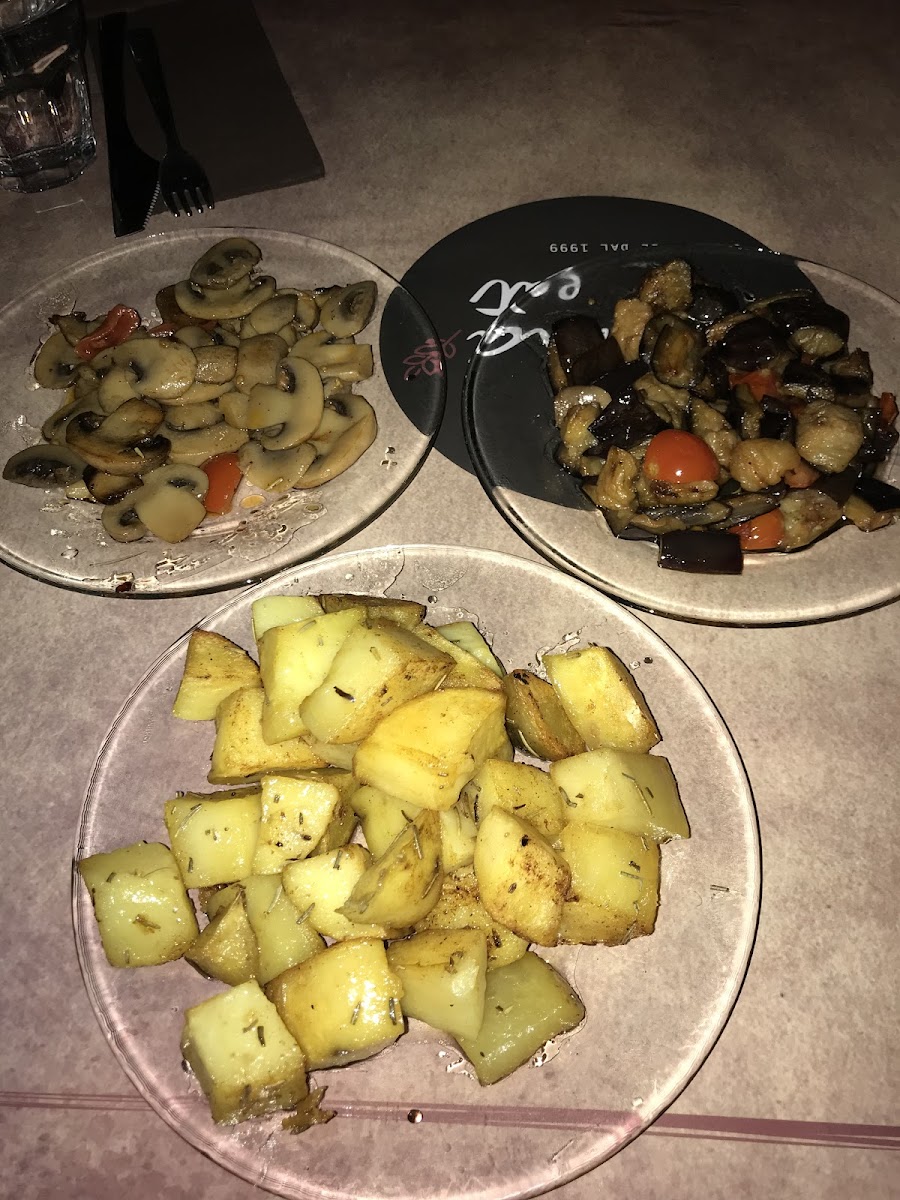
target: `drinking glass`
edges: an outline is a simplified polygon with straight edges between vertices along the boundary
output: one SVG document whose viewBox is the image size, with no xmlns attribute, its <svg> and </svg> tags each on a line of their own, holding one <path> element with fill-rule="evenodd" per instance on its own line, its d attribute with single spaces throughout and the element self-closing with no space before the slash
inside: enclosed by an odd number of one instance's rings
<svg viewBox="0 0 900 1200">
<path fill-rule="evenodd" d="M 92 124 L 84 58 L 85 26 L 79 0 L 0 0 L 0 187 L 21 192 L 40 192 L 77 178 L 94 157 L 96 145 Z"/>
</svg>

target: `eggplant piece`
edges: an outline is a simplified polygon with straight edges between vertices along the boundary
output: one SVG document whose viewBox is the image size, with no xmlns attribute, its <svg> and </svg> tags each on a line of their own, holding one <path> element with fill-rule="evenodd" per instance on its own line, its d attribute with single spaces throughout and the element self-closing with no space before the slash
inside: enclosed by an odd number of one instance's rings
<svg viewBox="0 0 900 1200">
<path fill-rule="evenodd" d="M 853 352 L 832 360 L 827 365 L 827 371 L 835 391 L 841 396 L 858 396 L 867 394 L 872 388 L 874 378 L 868 353 L 857 347 Z"/>
<path fill-rule="evenodd" d="M 859 468 L 851 466 L 838 473 L 822 475 L 816 482 L 816 488 L 842 506 L 846 503 L 850 496 L 856 489 L 861 476 Z"/>
<path fill-rule="evenodd" d="M 900 489 L 884 480 L 879 479 L 873 476 L 860 476 L 855 483 L 853 490 L 854 494 L 858 495 L 877 512 L 889 512 L 900 513 Z"/>
<path fill-rule="evenodd" d="M 732 370 L 747 372 L 763 368 L 788 350 L 788 344 L 782 333 L 769 321 L 761 316 L 755 316 L 732 326 L 717 344 L 717 352 L 723 363 Z"/>
<path fill-rule="evenodd" d="M 702 376 L 705 341 L 699 330 L 685 322 L 680 321 L 676 324 L 669 324 L 659 332 L 650 357 L 650 368 L 661 383 L 678 388 L 689 388 Z"/>
<path fill-rule="evenodd" d="M 763 407 L 746 385 L 740 384 L 731 391 L 725 413 L 726 420 L 740 435 L 743 440 L 755 439 L 761 436 L 759 432 L 763 416 Z"/>
<path fill-rule="evenodd" d="M 786 487 L 776 491 L 757 493 L 747 493 L 739 492 L 728 497 L 726 502 L 730 510 L 727 516 L 712 527 L 718 530 L 726 530 L 767 513 L 777 508 L 782 495 L 786 492 Z"/>
<path fill-rule="evenodd" d="M 796 425 L 795 419 L 787 408 L 768 408 L 763 404 L 763 413 L 759 425 L 758 437 L 765 439 L 794 441 Z"/>
<path fill-rule="evenodd" d="M 665 424 L 648 406 L 632 388 L 611 399 L 611 401 L 590 424 L 590 431 L 596 440 L 598 454 L 603 455 L 613 446 L 623 449 L 627 449 L 665 428 Z"/>
<path fill-rule="evenodd" d="M 849 335 L 850 323 L 847 314 L 828 304 L 817 295 L 809 293 L 791 298 L 775 301 L 767 306 L 766 311 L 771 321 L 790 335 L 790 343 L 804 354 L 814 359 L 830 358 L 840 353 L 845 347 Z"/>
<path fill-rule="evenodd" d="M 656 535 L 648 531 L 635 526 L 630 523 L 633 514 L 612 510 L 601 510 L 610 530 L 617 539 L 628 541 L 647 541 L 652 542 L 656 540 Z"/>
<path fill-rule="evenodd" d="M 678 529 L 688 529 L 699 526 L 717 526 L 728 518 L 729 506 L 716 499 L 704 503 L 681 505 L 647 507 L 636 513 L 632 519 L 632 523 L 651 532 L 664 533 Z"/>
<path fill-rule="evenodd" d="M 886 421 L 877 407 L 862 409 L 861 416 L 864 438 L 854 460 L 866 466 L 874 466 L 886 460 L 896 445 L 900 436 L 893 424 Z"/>
<path fill-rule="evenodd" d="M 699 531 L 689 530 L 664 534 L 659 537 L 659 548 L 658 565 L 663 568 L 694 573 L 735 575 L 743 572 L 743 556 L 739 538 L 732 533 L 705 530 Z"/>
<path fill-rule="evenodd" d="M 831 401 L 835 399 L 836 386 L 834 381 L 828 372 L 817 366 L 805 363 L 801 360 L 794 358 L 786 364 L 782 373 L 781 384 L 781 393 L 792 399 L 809 402 L 820 400 Z"/>
<path fill-rule="evenodd" d="M 732 292 L 708 283 L 694 282 L 692 303 L 687 311 L 688 317 L 704 329 L 726 316 L 739 310 L 740 302 Z"/>
<path fill-rule="evenodd" d="M 666 311 L 653 316 L 646 324 L 640 342 L 639 357 L 650 367 L 653 352 L 657 341 L 665 329 L 682 323 L 682 319 L 673 313 Z"/>
<path fill-rule="evenodd" d="M 597 386 L 601 388 L 613 399 L 619 399 L 631 390 L 635 382 L 646 374 L 646 368 L 643 362 L 637 361 L 632 363 L 627 363 L 608 372 L 597 380 Z"/>
<path fill-rule="evenodd" d="M 692 270 L 689 264 L 681 259 L 674 259 L 660 266 L 651 269 L 644 277 L 639 286 L 638 293 L 639 299 L 651 305 L 654 309 L 680 313 L 686 312 L 692 303 Z"/>
<path fill-rule="evenodd" d="M 554 323 L 548 354 L 548 366 L 552 384 L 557 391 L 566 386 L 582 386 L 596 382 L 604 374 L 624 364 L 624 358 L 617 342 L 604 334 L 599 322 L 592 317 L 578 314 L 560 319 Z"/>
</svg>

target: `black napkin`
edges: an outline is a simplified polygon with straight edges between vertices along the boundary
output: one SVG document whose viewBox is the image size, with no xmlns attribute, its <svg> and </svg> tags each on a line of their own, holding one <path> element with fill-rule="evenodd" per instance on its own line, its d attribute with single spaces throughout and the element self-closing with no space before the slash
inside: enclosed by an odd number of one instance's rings
<svg viewBox="0 0 900 1200">
<path fill-rule="evenodd" d="M 155 33 L 179 134 L 184 147 L 204 165 L 217 201 L 306 182 L 324 176 L 324 166 L 305 121 L 284 78 L 267 37 L 250 0 L 188 0 L 145 7 L 120 1 L 116 4 L 89 3 L 89 16 L 105 15 L 105 9 L 127 9 L 129 27 L 148 27 Z M 135 140 L 147 152 L 160 159 L 166 145 L 130 55 L 126 52 L 124 68 L 128 122 Z M 90 20 L 89 38 L 96 62 L 96 20 Z M 161 199 L 153 211 L 164 211 Z"/>
</svg>

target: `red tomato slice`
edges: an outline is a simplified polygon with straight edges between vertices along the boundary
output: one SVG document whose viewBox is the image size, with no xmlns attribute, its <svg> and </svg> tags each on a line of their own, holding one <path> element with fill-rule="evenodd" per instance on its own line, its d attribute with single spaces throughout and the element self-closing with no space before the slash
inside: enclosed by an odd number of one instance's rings
<svg viewBox="0 0 900 1200">
<path fill-rule="evenodd" d="M 236 452 L 229 452 L 214 456 L 201 466 L 210 481 L 204 503 L 207 513 L 219 515 L 226 513 L 230 510 L 234 496 L 242 478 L 242 473 Z"/>
<path fill-rule="evenodd" d="M 743 373 L 731 373 L 730 382 L 732 387 L 742 384 L 748 387 L 755 400 L 760 401 L 767 396 L 776 398 L 780 396 L 778 381 L 774 373 L 769 368 Z"/>
<path fill-rule="evenodd" d="M 785 529 L 783 516 L 778 508 L 732 527 L 730 532 L 739 536 L 742 551 L 759 551 L 779 548 L 783 542 Z"/>
<path fill-rule="evenodd" d="M 808 463 L 801 461 L 800 465 L 786 472 L 784 476 L 784 480 L 790 488 L 799 489 L 810 487 L 819 477 L 820 473 Z"/>
<path fill-rule="evenodd" d="M 655 435 L 650 442 L 643 461 L 643 472 L 650 480 L 673 484 L 690 483 L 709 480 L 716 481 L 719 475 L 719 465 L 711 449 L 699 436 L 680 430 L 666 429 Z"/>
<path fill-rule="evenodd" d="M 75 353 L 87 362 L 102 350 L 120 344 L 128 339 L 139 327 L 141 323 L 140 315 L 135 309 L 122 305 L 118 305 L 110 309 L 103 323 L 95 330 L 78 341 L 75 346 Z"/>
<path fill-rule="evenodd" d="M 879 406 L 881 415 L 884 422 L 889 427 L 896 421 L 898 414 L 898 407 L 896 397 L 893 393 L 883 392 L 880 397 L 880 402 Z"/>
</svg>

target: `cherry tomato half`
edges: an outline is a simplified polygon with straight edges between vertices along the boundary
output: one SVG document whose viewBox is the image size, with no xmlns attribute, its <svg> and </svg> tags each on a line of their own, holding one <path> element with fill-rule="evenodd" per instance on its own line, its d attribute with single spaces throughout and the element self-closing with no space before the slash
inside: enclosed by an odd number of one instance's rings
<svg viewBox="0 0 900 1200">
<path fill-rule="evenodd" d="M 711 449 L 699 436 L 680 430 L 666 429 L 655 435 L 650 442 L 643 461 L 643 472 L 650 480 L 673 484 L 685 484 L 708 480 L 715 481 L 719 475 L 719 465 Z"/>
<path fill-rule="evenodd" d="M 754 399 L 760 402 L 765 396 L 778 398 L 780 394 L 778 381 L 773 371 L 767 368 L 763 368 L 754 371 L 743 373 L 733 373 L 729 376 L 732 388 L 742 383 L 749 389 Z"/>
<path fill-rule="evenodd" d="M 141 323 L 140 315 L 135 309 L 122 305 L 115 305 L 108 313 L 102 324 L 95 330 L 79 340 L 75 346 L 76 355 L 88 362 L 103 349 L 120 344 L 125 341 L 137 330 Z"/>
<path fill-rule="evenodd" d="M 731 532 L 739 537 L 742 551 L 758 551 L 776 549 L 782 545 L 785 531 L 784 520 L 778 508 L 732 527 Z"/>
<path fill-rule="evenodd" d="M 220 515 L 226 513 L 230 510 L 234 495 L 242 478 L 242 474 L 237 454 L 232 452 L 227 452 L 212 457 L 203 464 L 202 469 L 210 480 L 204 504 L 208 513 Z"/>
</svg>

